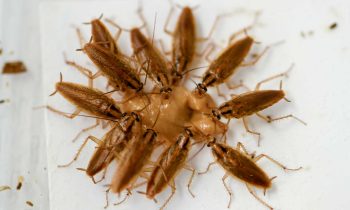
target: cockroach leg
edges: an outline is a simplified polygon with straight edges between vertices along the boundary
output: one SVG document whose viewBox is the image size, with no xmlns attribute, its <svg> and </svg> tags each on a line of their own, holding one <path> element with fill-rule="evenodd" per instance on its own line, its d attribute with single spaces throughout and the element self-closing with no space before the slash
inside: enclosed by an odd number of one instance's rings
<svg viewBox="0 0 350 210">
<path fill-rule="evenodd" d="M 46 108 L 51 111 L 55 113 L 63 116 L 67 118 L 72 119 L 79 115 L 82 110 L 83 109 L 78 108 L 71 114 L 66 113 L 58 110 L 52 107 L 47 105 L 48 106 L 43 106 Z"/>
<path fill-rule="evenodd" d="M 77 160 L 82 150 L 86 145 L 89 140 L 91 140 L 95 142 L 96 144 L 100 144 L 101 141 L 97 138 L 93 136 L 88 136 L 84 141 L 82 145 L 80 147 L 78 151 L 74 157 L 73 160 L 72 159 L 69 163 L 61 165 L 58 165 L 58 167 L 67 167 L 71 165 L 71 164 Z"/>
<path fill-rule="evenodd" d="M 215 45 L 211 45 L 207 50 L 206 48 L 207 52 L 207 54 L 206 52 L 204 57 L 205 59 L 208 63 L 212 63 L 213 60 L 210 58 L 210 55 L 214 52 L 216 47 Z M 204 55 L 204 52 L 203 53 Z"/>
<path fill-rule="evenodd" d="M 216 48 L 216 47 L 215 43 L 211 42 L 200 52 L 195 51 L 197 52 L 195 52 L 195 56 L 200 57 L 205 56 L 209 57 L 211 54 Z"/>
<path fill-rule="evenodd" d="M 239 150 L 242 150 L 246 155 L 251 156 L 250 153 L 249 154 L 245 147 L 241 142 L 238 142 L 236 147 L 238 151 Z"/>
<path fill-rule="evenodd" d="M 229 195 L 229 200 L 227 208 L 230 208 L 232 197 L 232 193 L 233 195 L 232 191 L 225 181 L 229 176 L 226 172 L 225 174 L 222 178 L 222 181 L 225 188 Z"/>
<path fill-rule="evenodd" d="M 291 114 L 275 118 L 273 118 L 270 116 L 265 116 L 259 113 L 256 113 L 257 116 L 269 123 L 272 123 L 270 122 L 281 120 L 281 119 L 292 118 L 306 126 L 308 124 L 305 122 L 299 118 Z"/>
<path fill-rule="evenodd" d="M 166 49 L 165 45 L 163 41 L 164 40 L 159 39 L 155 41 L 157 41 L 158 42 L 161 49 L 165 55 L 170 55 L 171 53 L 171 51 Z"/>
<path fill-rule="evenodd" d="M 249 129 L 248 124 L 246 117 L 242 117 L 243 122 L 245 130 L 249 133 L 254 134 L 252 135 L 257 135 L 258 137 L 258 146 L 260 146 L 260 138 L 261 134 L 259 132 L 253 131 Z"/>
<path fill-rule="evenodd" d="M 82 49 L 85 44 L 86 43 L 87 43 L 79 28 L 76 28 L 76 33 L 78 37 L 80 45 L 80 49 Z"/>
<path fill-rule="evenodd" d="M 170 31 L 168 28 L 168 27 L 170 20 L 171 17 L 174 12 L 175 9 L 173 5 L 170 10 L 166 19 L 166 21 L 163 28 L 163 31 L 167 34 L 171 36 L 174 36 L 174 31 Z"/>
<path fill-rule="evenodd" d="M 196 41 L 199 42 L 203 42 L 208 41 L 211 37 L 213 33 L 214 32 L 217 25 L 222 18 L 227 17 L 233 15 L 230 13 L 226 14 L 222 14 L 217 16 L 216 17 L 213 24 L 212 25 L 207 36 L 206 37 L 202 37 L 196 38 Z"/>
<path fill-rule="evenodd" d="M 163 210 L 165 207 L 169 202 L 175 193 L 176 190 L 175 183 L 173 180 L 172 182 L 168 184 L 170 185 L 172 191 L 170 196 L 169 196 L 165 202 L 161 207 L 160 210 Z"/>
<path fill-rule="evenodd" d="M 81 130 L 72 141 L 74 143 L 80 136 L 82 134 L 90 130 L 96 128 L 99 124 L 100 126 L 100 122 L 102 122 L 98 119 L 96 119 L 96 123 L 93 125 L 88 127 Z"/>
<path fill-rule="evenodd" d="M 184 169 L 189 170 L 187 171 L 191 171 L 191 175 L 188 182 L 187 187 L 189 192 L 193 198 L 195 197 L 194 193 L 191 191 L 190 187 L 192 183 L 195 173 L 196 172 L 195 169 L 190 166 L 186 165 L 185 165 Z"/>
<path fill-rule="evenodd" d="M 263 55 L 267 52 L 270 47 L 268 45 L 262 52 L 255 57 L 254 58 L 254 59 L 248 62 L 240 64 L 241 67 L 253 66 L 254 65 L 258 62 Z"/>
<path fill-rule="evenodd" d="M 201 172 L 198 172 L 198 175 L 202 175 L 207 173 L 207 171 L 208 173 L 212 165 L 216 164 L 215 160 L 214 162 L 209 163 L 205 171 Z"/>
<path fill-rule="evenodd" d="M 272 210 L 274 210 L 272 209 L 274 208 L 269 205 L 256 195 L 255 191 L 250 187 L 252 186 L 249 186 L 246 182 L 246 186 L 248 190 L 253 196 L 255 198 L 262 204 Z"/>
<path fill-rule="evenodd" d="M 288 171 L 286 170 L 291 171 L 297 171 L 301 169 L 302 169 L 302 167 L 294 168 L 296 169 L 287 168 L 287 167 L 283 165 L 279 162 L 269 156 L 264 154 L 261 154 L 257 156 L 252 160 L 255 162 L 259 161 L 260 159 L 264 157 L 266 158 L 277 165 L 278 166 L 282 168 L 283 170 Z"/>
<path fill-rule="evenodd" d="M 107 166 L 103 171 L 102 177 L 98 180 L 96 181 L 94 178 L 94 176 L 91 177 L 94 184 L 100 183 L 100 182 L 104 180 L 107 172 Z"/>
<path fill-rule="evenodd" d="M 128 199 L 131 194 L 131 193 L 132 192 L 128 191 L 124 198 L 120 201 L 112 205 L 116 206 L 121 204 L 127 200 L 127 197 Z"/>
<path fill-rule="evenodd" d="M 275 75 L 270 77 L 263 80 L 258 83 L 257 84 L 255 88 L 255 90 L 259 90 L 261 85 L 264 83 L 268 82 L 275 79 L 282 77 L 288 77 L 288 73 L 293 69 L 294 65 L 295 64 L 291 64 L 291 65 L 288 69 L 288 70 L 282 73 L 278 74 Z"/>
<path fill-rule="evenodd" d="M 219 96 L 225 99 L 226 100 L 228 100 L 225 94 L 221 93 L 221 90 L 220 92 L 219 86 L 215 86 L 217 91 L 218 96 Z"/>
</svg>

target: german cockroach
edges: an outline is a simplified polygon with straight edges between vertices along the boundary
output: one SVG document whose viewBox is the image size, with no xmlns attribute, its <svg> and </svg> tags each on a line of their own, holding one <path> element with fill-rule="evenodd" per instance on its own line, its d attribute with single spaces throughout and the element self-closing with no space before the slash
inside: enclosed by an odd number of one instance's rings
<svg viewBox="0 0 350 210">
<path fill-rule="evenodd" d="M 91 60 L 99 69 L 99 70 L 95 75 L 91 77 L 93 79 L 101 75 L 107 77 L 109 83 L 115 90 L 124 91 L 134 90 L 136 92 L 140 92 L 143 88 L 143 84 L 144 83 L 140 82 L 139 76 L 134 68 L 130 65 L 130 61 L 125 56 L 121 55 L 116 55 L 111 52 L 103 47 L 97 44 L 93 43 L 88 43 L 84 46 L 83 50 L 88 56 Z"/>
<path fill-rule="evenodd" d="M 116 171 L 113 178 L 111 185 L 111 190 L 115 193 L 119 193 L 125 189 L 132 184 L 139 175 L 149 159 L 154 149 L 156 144 L 157 134 L 153 129 L 147 129 L 143 134 L 131 139 L 128 144 L 123 156 L 122 156 Z"/>
<path fill-rule="evenodd" d="M 161 208 L 162 209 L 166 206 L 174 194 L 176 189 L 174 179 L 183 167 L 184 168 L 193 172 L 191 176 L 187 186 L 190 193 L 194 198 L 193 194 L 190 190 L 190 185 L 195 172 L 195 170 L 189 166 L 185 166 L 189 151 L 191 146 L 190 139 L 193 136 L 191 131 L 189 129 L 185 129 L 185 131 L 179 135 L 176 142 L 172 145 L 167 148 L 159 157 L 156 165 L 152 172 L 147 184 L 146 196 L 151 199 L 154 199 L 154 197 L 165 189 L 169 185 L 173 191 Z"/>
<path fill-rule="evenodd" d="M 89 163 L 86 169 L 79 169 L 85 171 L 88 176 L 92 177 L 94 183 L 100 182 L 99 181 L 95 181 L 94 176 L 98 173 L 104 169 L 106 173 L 106 167 L 116 158 L 118 159 L 126 146 L 129 140 L 131 139 L 135 129 L 134 127 L 136 122 L 139 122 L 139 116 L 134 112 L 130 113 L 124 113 L 120 120 L 116 121 L 114 125 L 104 136 L 101 140 L 93 136 L 88 136 L 83 143 L 79 149 L 73 160 L 67 164 L 63 165 L 59 165 L 59 167 L 66 167 L 70 165 L 77 160 L 82 150 L 90 139 L 97 144 L 97 146 L 94 153 L 90 159 Z M 104 174 L 102 178 L 100 181 L 103 180 Z"/>
<path fill-rule="evenodd" d="M 145 66 L 146 73 L 155 81 L 159 84 L 160 88 L 160 92 L 171 92 L 172 77 L 171 75 L 172 73 L 166 60 L 166 59 L 153 45 L 141 32 L 138 28 L 133 28 L 130 33 L 132 46 L 134 54 L 142 67 Z"/>
<path fill-rule="evenodd" d="M 223 167 L 226 172 L 222 179 L 224 185 L 230 196 L 228 207 L 230 207 L 232 193 L 225 181 L 229 176 L 235 177 L 239 179 L 245 183 L 249 192 L 261 203 L 272 210 L 273 208 L 256 195 L 252 188 L 252 186 L 263 189 L 265 193 L 265 191 L 270 188 L 272 184 L 271 182 L 275 177 L 269 178 L 267 174 L 256 164 L 257 161 L 264 157 L 266 158 L 285 170 L 296 171 L 302 169 L 301 167 L 294 169 L 289 169 L 267 155 L 261 154 L 255 157 L 247 152 L 243 145 L 239 142 L 236 148 L 232 148 L 226 144 L 221 143 L 217 143 L 215 139 L 208 142 L 208 147 L 211 147 L 212 153 L 216 161 L 209 164 L 206 171 L 198 174 L 203 174 L 209 171 L 211 166 L 216 163 Z M 239 150 L 242 148 L 243 152 Z"/>
<path fill-rule="evenodd" d="M 282 117 L 274 118 L 260 114 L 259 112 L 273 105 L 283 99 L 290 101 L 285 98 L 285 94 L 280 85 L 280 90 L 259 90 L 260 85 L 273 79 L 286 75 L 286 73 L 282 73 L 266 79 L 258 83 L 254 91 L 250 91 L 239 95 L 233 96 L 231 100 L 227 101 L 222 104 L 217 108 L 212 111 L 212 115 L 218 119 L 222 116 L 228 119 L 234 118 L 238 119 L 242 118 L 245 128 L 248 132 L 259 136 L 260 141 L 260 133 L 252 131 L 248 128 L 246 116 L 247 117 L 255 113 L 259 117 L 270 123 L 270 122 L 286 118 L 293 118 L 306 125 L 306 123 L 294 116 L 290 114 Z"/>
<path fill-rule="evenodd" d="M 62 82 L 62 74 L 60 74 L 60 82 L 56 82 L 56 90 L 50 95 L 52 96 L 58 92 L 66 99 L 77 107 L 76 111 L 72 115 L 68 115 L 57 110 L 49 106 L 46 107 L 52 111 L 60 114 L 65 116 L 69 118 L 73 118 L 77 116 L 82 111 L 83 111 L 94 116 L 100 117 L 106 119 L 118 119 L 123 115 L 120 109 L 114 101 L 114 100 L 105 95 L 102 91 L 86 86 L 74 83 L 68 82 Z"/>
</svg>

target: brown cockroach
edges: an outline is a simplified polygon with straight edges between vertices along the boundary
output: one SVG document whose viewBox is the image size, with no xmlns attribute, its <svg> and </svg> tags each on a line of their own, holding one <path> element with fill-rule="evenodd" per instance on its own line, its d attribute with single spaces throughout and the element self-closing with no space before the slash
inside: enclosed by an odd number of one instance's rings
<svg viewBox="0 0 350 210">
<path fill-rule="evenodd" d="M 272 118 L 261 114 L 259 112 L 273 105 L 283 99 L 289 102 L 289 100 L 285 98 L 285 94 L 281 87 L 282 82 L 280 86 L 280 90 L 259 90 L 260 85 L 273 79 L 286 75 L 286 72 L 285 72 L 266 79 L 258 83 L 254 91 L 250 91 L 239 95 L 234 96 L 231 100 L 227 101 L 222 104 L 217 108 L 212 110 L 212 115 L 218 119 L 222 116 L 229 120 L 233 118 L 239 119 L 242 118 L 245 128 L 248 132 L 259 136 L 259 141 L 260 139 L 260 133 L 253 131 L 249 129 L 247 124 L 246 117 L 250 115 L 255 114 L 259 117 L 270 123 L 270 122 L 286 118 L 293 118 L 302 123 L 306 125 L 306 123 L 291 114 L 284 116 L 276 118 Z M 292 64 L 291 68 L 294 66 Z"/>
<path fill-rule="evenodd" d="M 128 187 L 135 181 L 142 171 L 144 167 L 148 162 L 155 147 L 156 146 L 157 134 L 153 129 L 148 129 L 141 135 L 134 135 L 127 145 L 126 150 L 123 154 L 120 161 L 111 183 L 110 189 L 115 193 L 119 193 Z"/>
<path fill-rule="evenodd" d="M 194 198 L 193 194 L 190 190 L 190 185 L 195 172 L 195 170 L 188 166 L 185 166 L 191 144 L 190 143 L 190 138 L 193 136 L 191 131 L 186 128 L 184 132 L 179 135 L 176 142 L 165 150 L 159 157 L 156 165 L 152 172 L 147 184 L 146 196 L 151 199 L 154 199 L 155 196 L 163 191 L 168 185 L 171 186 L 172 192 L 171 194 L 161 208 L 162 209 L 166 206 L 174 194 L 176 189 L 174 179 L 183 167 L 184 168 L 193 172 L 191 176 L 187 186 L 190 193 Z"/>
<path fill-rule="evenodd" d="M 142 33 L 139 28 L 133 28 L 130 33 L 131 41 L 133 50 L 136 57 L 139 63 L 142 67 L 145 66 L 146 73 L 155 81 L 160 85 L 160 92 L 164 92 L 166 93 L 171 92 L 172 78 L 171 73 L 172 75 L 171 69 L 170 69 L 166 59 L 159 51 L 159 50 L 154 47 L 152 42 L 149 41 Z"/>
<path fill-rule="evenodd" d="M 257 161 L 264 157 L 277 165 L 285 170 L 296 171 L 302 169 L 301 167 L 294 169 L 290 169 L 284 166 L 280 163 L 269 156 L 264 154 L 261 154 L 255 157 L 254 153 L 250 155 L 244 147 L 242 143 L 238 142 L 237 147 L 233 148 L 223 143 L 217 143 L 215 139 L 208 142 L 208 147 L 211 147 L 212 153 L 216 161 L 209 164 L 206 171 L 198 174 L 203 174 L 209 171 L 211 166 L 216 163 L 223 167 L 226 172 L 222 179 L 224 185 L 230 197 L 229 201 L 228 208 L 230 207 L 232 193 L 225 181 L 229 176 L 235 177 L 239 179 L 245 183 L 248 190 L 257 200 L 268 208 L 273 209 L 273 208 L 256 195 L 251 186 L 263 189 L 265 194 L 266 190 L 270 188 L 272 184 L 271 182 L 275 177 L 269 178 L 267 174 L 256 164 Z M 242 148 L 243 152 L 239 150 Z"/>
<path fill-rule="evenodd" d="M 174 83 L 175 83 L 182 78 L 182 75 L 185 71 L 187 67 L 192 61 L 195 54 L 196 33 L 195 20 L 192 11 L 190 7 L 184 7 L 180 15 L 176 24 L 175 30 L 172 32 L 166 29 L 166 24 L 164 28 L 165 32 L 173 37 L 172 46 L 172 62 L 174 66 L 175 70 L 173 74 L 174 74 Z M 170 15 L 174 9 L 172 8 L 171 12 L 170 12 L 166 22 L 169 22 Z"/>
<path fill-rule="evenodd" d="M 98 44 L 94 43 L 88 43 L 84 45 L 83 50 L 88 56 L 93 63 L 99 68 L 99 72 L 98 72 L 90 78 L 93 79 L 103 74 L 108 80 L 110 85 L 112 85 L 115 90 L 124 91 L 134 90 L 136 92 L 140 92 L 143 88 L 143 84 L 140 79 L 134 68 L 129 64 L 130 62 L 125 56 L 121 55 L 116 55 L 111 52 Z"/>
<path fill-rule="evenodd" d="M 68 82 L 62 82 L 62 74 L 60 74 L 60 82 L 56 82 L 56 89 L 50 96 L 54 95 L 58 92 L 66 99 L 77 107 L 73 114 L 69 115 L 65 113 L 59 111 L 49 106 L 46 107 L 52 111 L 65 116 L 69 118 L 73 118 L 77 116 L 82 111 L 83 111 L 92 115 L 106 119 L 118 119 L 123 115 L 120 109 L 114 101 L 114 100 L 105 95 L 102 91 L 86 86 L 74 83 Z"/>
<path fill-rule="evenodd" d="M 115 122 L 114 126 L 107 132 L 101 140 L 93 136 L 88 136 L 83 143 L 76 154 L 73 160 L 67 164 L 63 165 L 59 165 L 59 167 L 65 167 L 70 166 L 73 162 L 77 160 L 82 150 L 90 139 L 97 144 L 97 146 L 94 153 L 90 159 L 89 163 L 86 169 L 79 169 L 85 171 L 87 175 L 91 177 L 94 183 L 98 183 L 98 182 L 103 180 L 105 173 L 100 181 L 95 181 L 94 176 L 98 173 L 104 169 L 106 173 L 106 167 L 116 158 L 118 159 L 133 134 L 134 127 L 139 120 L 139 116 L 134 112 L 131 113 L 124 113 L 121 119 L 117 122 Z"/>
</svg>

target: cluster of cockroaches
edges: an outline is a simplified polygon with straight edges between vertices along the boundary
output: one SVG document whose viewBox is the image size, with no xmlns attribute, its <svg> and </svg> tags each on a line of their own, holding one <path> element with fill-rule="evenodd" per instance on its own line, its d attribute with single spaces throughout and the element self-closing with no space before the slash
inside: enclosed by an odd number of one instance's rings
<svg viewBox="0 0 350 210">
<path fill-rule="evenodd" d="M 211 148 L 215 161 L 208 165 L 207 172 L 212 164 L 217 163 L 223 167 L 226 173 L 222 180 L 231 198 L 231 191 L 225 182 L 226 177 L 233 176 L 245 182 L 250 193 L 260 202 L 272 210 L 272 207 L 259 198 L 250 186 L 261 188 L 265 190 L 271 187 L 271 178 L 255 163 L 264 157 L 286 170 L 297 170 L 301 168 L 289 169 L 267 155 L 262 154 L 257 156 L 248 153 L 242 144 L 238 143 L 236 149 L 230 146 L 223 140 L 215 140 L 217 136 L 226 134 L 228 125 L 220 121 L 220 117 L 242 119 L 247 132 L 260 136 L 258 132 L 250 130 L 247 125 L 246 117 L 255 114 L 268 122 L 290 117 L 300 120 L 292 115 L 277 118 L 276 119 L 258 113 L 285 98 L 284 90 L 259 90 L 260 84 L 285 75 L 284 73 L 268 78 L 257 84 L 256 89 L 234 96 L 229 100 L 218 106 L 207 92 L 207 88 L 226 83 L 227 79 L 241 66 L 253 65 L 261 57 L 262 53 L 249 62 L 244 61 L 254 43 L 254 39 L 245 33 L 245 37 L 239 40 L 230 39 L 230 44 L 207 68 L 202 78 L 202 82 L 196 85 L 193 91 L 188 91 L 182 84 L 190 71 L 189 67 L 195 55 L 195 46 L 197 42 L 205 39 L 196 37 L 195 21 L 190 7 L 184 7 L 173 32 L 165 30 L 173 39 L 171 62 L 153 45 L 153 38 L 148 39 L 139 28 L 129 29 L 133 53 L 132 57 L 125 56 L 117 46 L 116 41 L 99 18 L 91 21 L 92 32 L 91 41 L 83 45 L 81 49 L 99 69 L 95 74 L 71 61 L 66 61 L 90 79 L 88 86 L 62 81 L 62 74 L 54 93 L 58 92 L 78 108 L 73 114 L 61 112 L 49 106 L 48 109 L 71 118 L 78 116 L 90 116 L 96 118 L 97 123 L 81 132 L 94 128 L 102 122 L 106 122 L 110 129 L 101 140 L 91 135 L 85 141 L 72 161 L 64 166 L 68 166 L 75 161 L 88 141 L 92 140 L 98 145 L 85 171 L 96 182 L 93 176 L 104 170 L 103 180 L 108 164 L 117 159 L 118 165 L 108 190 L 118 194 L 127 189 L 129 195 L 132 190 L 147 183 L 146 192 L 141 192 L 152 200 L 168 186 L 172 188 L 172 193 L 162 206 L 162 210 L 175 193 L 174 179 L 182 168 L 189 170 L 193 173 L 187 186 L 192 196 L 190 185 L 196 170 L 187 164 L 189 152 L 192 144 L 204 144 Z M 102 75 L 108 79 L 108 84 L 114 91 L 104 92 L 93 88 L 93 80 Z M 151 161 L 152 153 L 160 146 L 166 146 L 156 161 Z M 115 90 L 124 96 L 124 101 L 118 102 L 110 96 Z M 145 84 L 148 77 L 155 83 L 153 89 L 146 91 Z M 119 29 L 119 35 L 122 30 L 114 21 L 106 20 Z M 137 183 L 139 177 L 147 181 Z M 79 115 L 82 111 L 90 115 Z M 146 79 L 142 83 L 141 76 Z"/>
</svg>

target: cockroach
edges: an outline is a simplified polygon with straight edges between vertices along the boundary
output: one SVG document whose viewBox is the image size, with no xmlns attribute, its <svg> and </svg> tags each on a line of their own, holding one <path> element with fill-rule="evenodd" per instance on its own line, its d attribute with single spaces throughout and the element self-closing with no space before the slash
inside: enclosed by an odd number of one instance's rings
<svg viewBox="0 0 350 210">
<path fill-rule="evenodd" d="M 142 170 L 149 160 L 152 153 L 156 145 L 157 133 L 152 129 L 147 129 L 142 135 L 134 136 L 129 142 L 127 146 L 126 150 L 122 156 L 116 171 L 112 180 L 111 186 L 110 187 L 113 193 L 119 193 L 125 189 L 131 184 L 135 181 L 142 171 Z"/>
<path fill-rule="evenodd" d="M 98 173 L 104 169 L 116 158 L 118 159 L 133 134 L 135 123 L 140 121 L 138 114 L 133 112 L 131 113 L 124 113 L 122 118 L 117 122 L 115 122 L 114 126 L 107 132 L 101 140 L 93 136 L 87 137 L 84 142 L 79 149 L 73 160 L 67 164 L 58 166 L 61 167 L 65 167 L 70 166 L 73 162 L 77 160 L 82 150 L 90 139 L 97 144 L 97 146 L 94 153 L 90 159 L 89 163 L 86 169 L 79 169 L 87 172 L 86 174 L 91 177 L 94 183 L 98 183 L 100 181 L 95 181 L 94 176 Z M 99 180 L 102 181 L 104 176 Z"/>
<path fill-rule="evenodd" d="M 130 65 L 130 61 L 126 59 L 126 57 L 122 55 L 116 55 L 111 52 L 98 44 L 94 43 L 88 43 L 84 46 L 83 50 L 88 56 L 91 60 L 100 70 L 95 75 L 91 77 L 93 79 L 101 75 L 107 77 L 109 84 L 112 85 L 115 90 L 124 91 L 134 90 L 136 92 L 140 92 L 143 88 L 143 84 L 140 80 L 138 75 L 135 69 Z"/>
<path fill-rule="evenodd" d="M 69 118 L 73 118 L 77 116 L 81 111 L 88 113 L 95 116 L 107 119 L 118 119 L 123 115 L 120 109 L 114 101 L 114 100 L 105 95 L 102 91 L 86 86 L 74 83 L 68 82 L 63 82 L 62 75 L 60 73 L 60 82 L 56 82 L 56 89 L 50 96 L 54 95 L 58 92 L 65 98 L 77 107 L 76 111 L 72 115 L 68 115 L 57 110 L 49 106 L 46 107 L 52 111 L 65 116 Z"/>
<path fill-rule="evenodd" d="M 215 60 L 211 61 L 209 67 L 205 72 L 202 79 L 201 83 L 197 85 L 195 92 L 197 95 L 202 96 L 206 92 L 208 87 L 216 86 L 223 83 L 227 84 L 228 87 L 232 89 L 236 88 L 238 86 L 231 86 L 227 83 L 225 83 L 230 76 L 234 74 L 238 67 L 250 66 L 255 64 L 265 53 L 270 47 L 266 47 L 263 52 L 258 55 L 251 61 L 244 63 L 244 60 L 247 56 L 251 48 L 254 43 L 254 39 L 247 34 L 247 30 L 253 27 L 254 24 L 256 24 L 259 13 L 257 13 L 253 23 L 249 26 L 235 33 L 229 38 L 229 42 L 228 46 Z M 237 35 L 244 32 L 246 36 L 240 40 L 234 41 Z M 213 46 L 206 55 L 206 59 L 209 60 L 209 54 L 214 50 Z M 217 88 L 219 96 L 223 96 L 222 95 Z"/>
<path fill-rule="evenodd" d="M 147 184 L 146 196 L 151 199 L 154 199 L 155 196 L 163 191 L 168 185 L 171 186 L 172 192 L 171 194 L 161 208 L 162 209 L 166 206 L 174 194 L 176 189 L 174 179 L 179 172 L 183 168 L 190 170 L 192 173 L 189 182 L 187 186 L 190 193 L 194 198 L 193 194 L 190 190 L 190 185 L 195 172 L 195 170 L 188 166 L 185 166 L 191 144 L 190 143 L 190 138 L 193 136 L 191 131 L 186 128 L 184 132 L 179 135 L 176 142 L 165 150 L 159 157 L 156 165 L 152 172 Z"/>
<path fill-rule="evenodd" d="M 227 101 L 222 104 L 217 108 L 212 110 L 212 115 L 218 119 L 222 116 L 229 120 L 233 118 L 240 119 L 242 117 L 245 128 L 248 132 L 259 136 L 260 141 L 260 133 L 252 131 L 248 128 L 246 117 L 255 114 L 259 117 L 270 123 L 270 122 L 286 118 L 293 118 L 302 123 L 306 125 L 306 123 L 291 114 L 273 119 L 273 118 L 265 116 L 259 113 L 261 111 L 273 105 L 283 99 L 290 101 L 285 98 L 285 94 L 280 85 L 280 90 L 258 90 L 261 84 L 276 78 L 287 75 L 286 73 L 282 73 L 266 79 L 258 83 L 254 91 L 250 91 L 233 97 L 231 100 Z"/>
<path fill-rule="evenodd" d="M 263 189 L 265 194 L 265 191 L 271 187 L 272 183 L 271 181 L 276 177 L 269 178 L 267 174 L 256 164 L 257 161 L 264 157 L 266 158 L 280 167 L 285 170 L 296 171 L 302 169 L 301 167 L 294 169 L 290 169 L 284 166 L 269 156 L 264 154 L 261 154 L 255 157 L 247 152 L 243 145 L 239 141 L 236 148 L 233 148 L 223 143 L 217 143 L 215 139 L 214 140 L 209 141 L 207 145 L 211 148 L 215 161 L 209 164 L 206 171 L 198 174 L 202 174 L 208 172 L 211 166 L 216 163 L 223 167 L 226 172 L 222 179 L 224 185 L 230 197 L 229 201 L 228 208 L 230 207 L 232 193 L 231 190 L 226 183 L 225 180 L 230 176 L 237 178 L 245 183 L 248 190 L 257 200 L 268 208 L 273 209 L 273 208 L 256 195 L 252 188 L 252 186 Z M 242 148 L 243 152 L 239 150 Z"/>
<path fill-rule="evenodd" d="M 153 45 L 142 33 L 139 28 L 133 28 L 130 33 L 131 41 L 133 50 L 136 57 L 141 66 L 145 66 L 148 68 L 143 68 L 150 77 L 160 85 L 160 92 L 164 92 L 166 93 L 171 92 L 172 77 L 171 75 L 172 73 L 166 60 L 166 59 Z"/>
<path fill-rule="evenodd" d="M 174 75 L 174 84 L 178 80 L 182 78 L 182 75 L 185 71 L 187 67 L 192 61 L 195 54 L 196 33 L 195 20 L 192 11 L 190 7 L 184 7 L 179 17 L 174 31 L 167 30 L 167 24 L 165 24 L 164 30 L 167 34 L 171 35 L 173 39 L 172 44 L 172 62 L 175 68 Z M 171 14 L 173 10 L 173 7 L 167 19 L 166 23 L 168 23 Z"/>
</svg>

